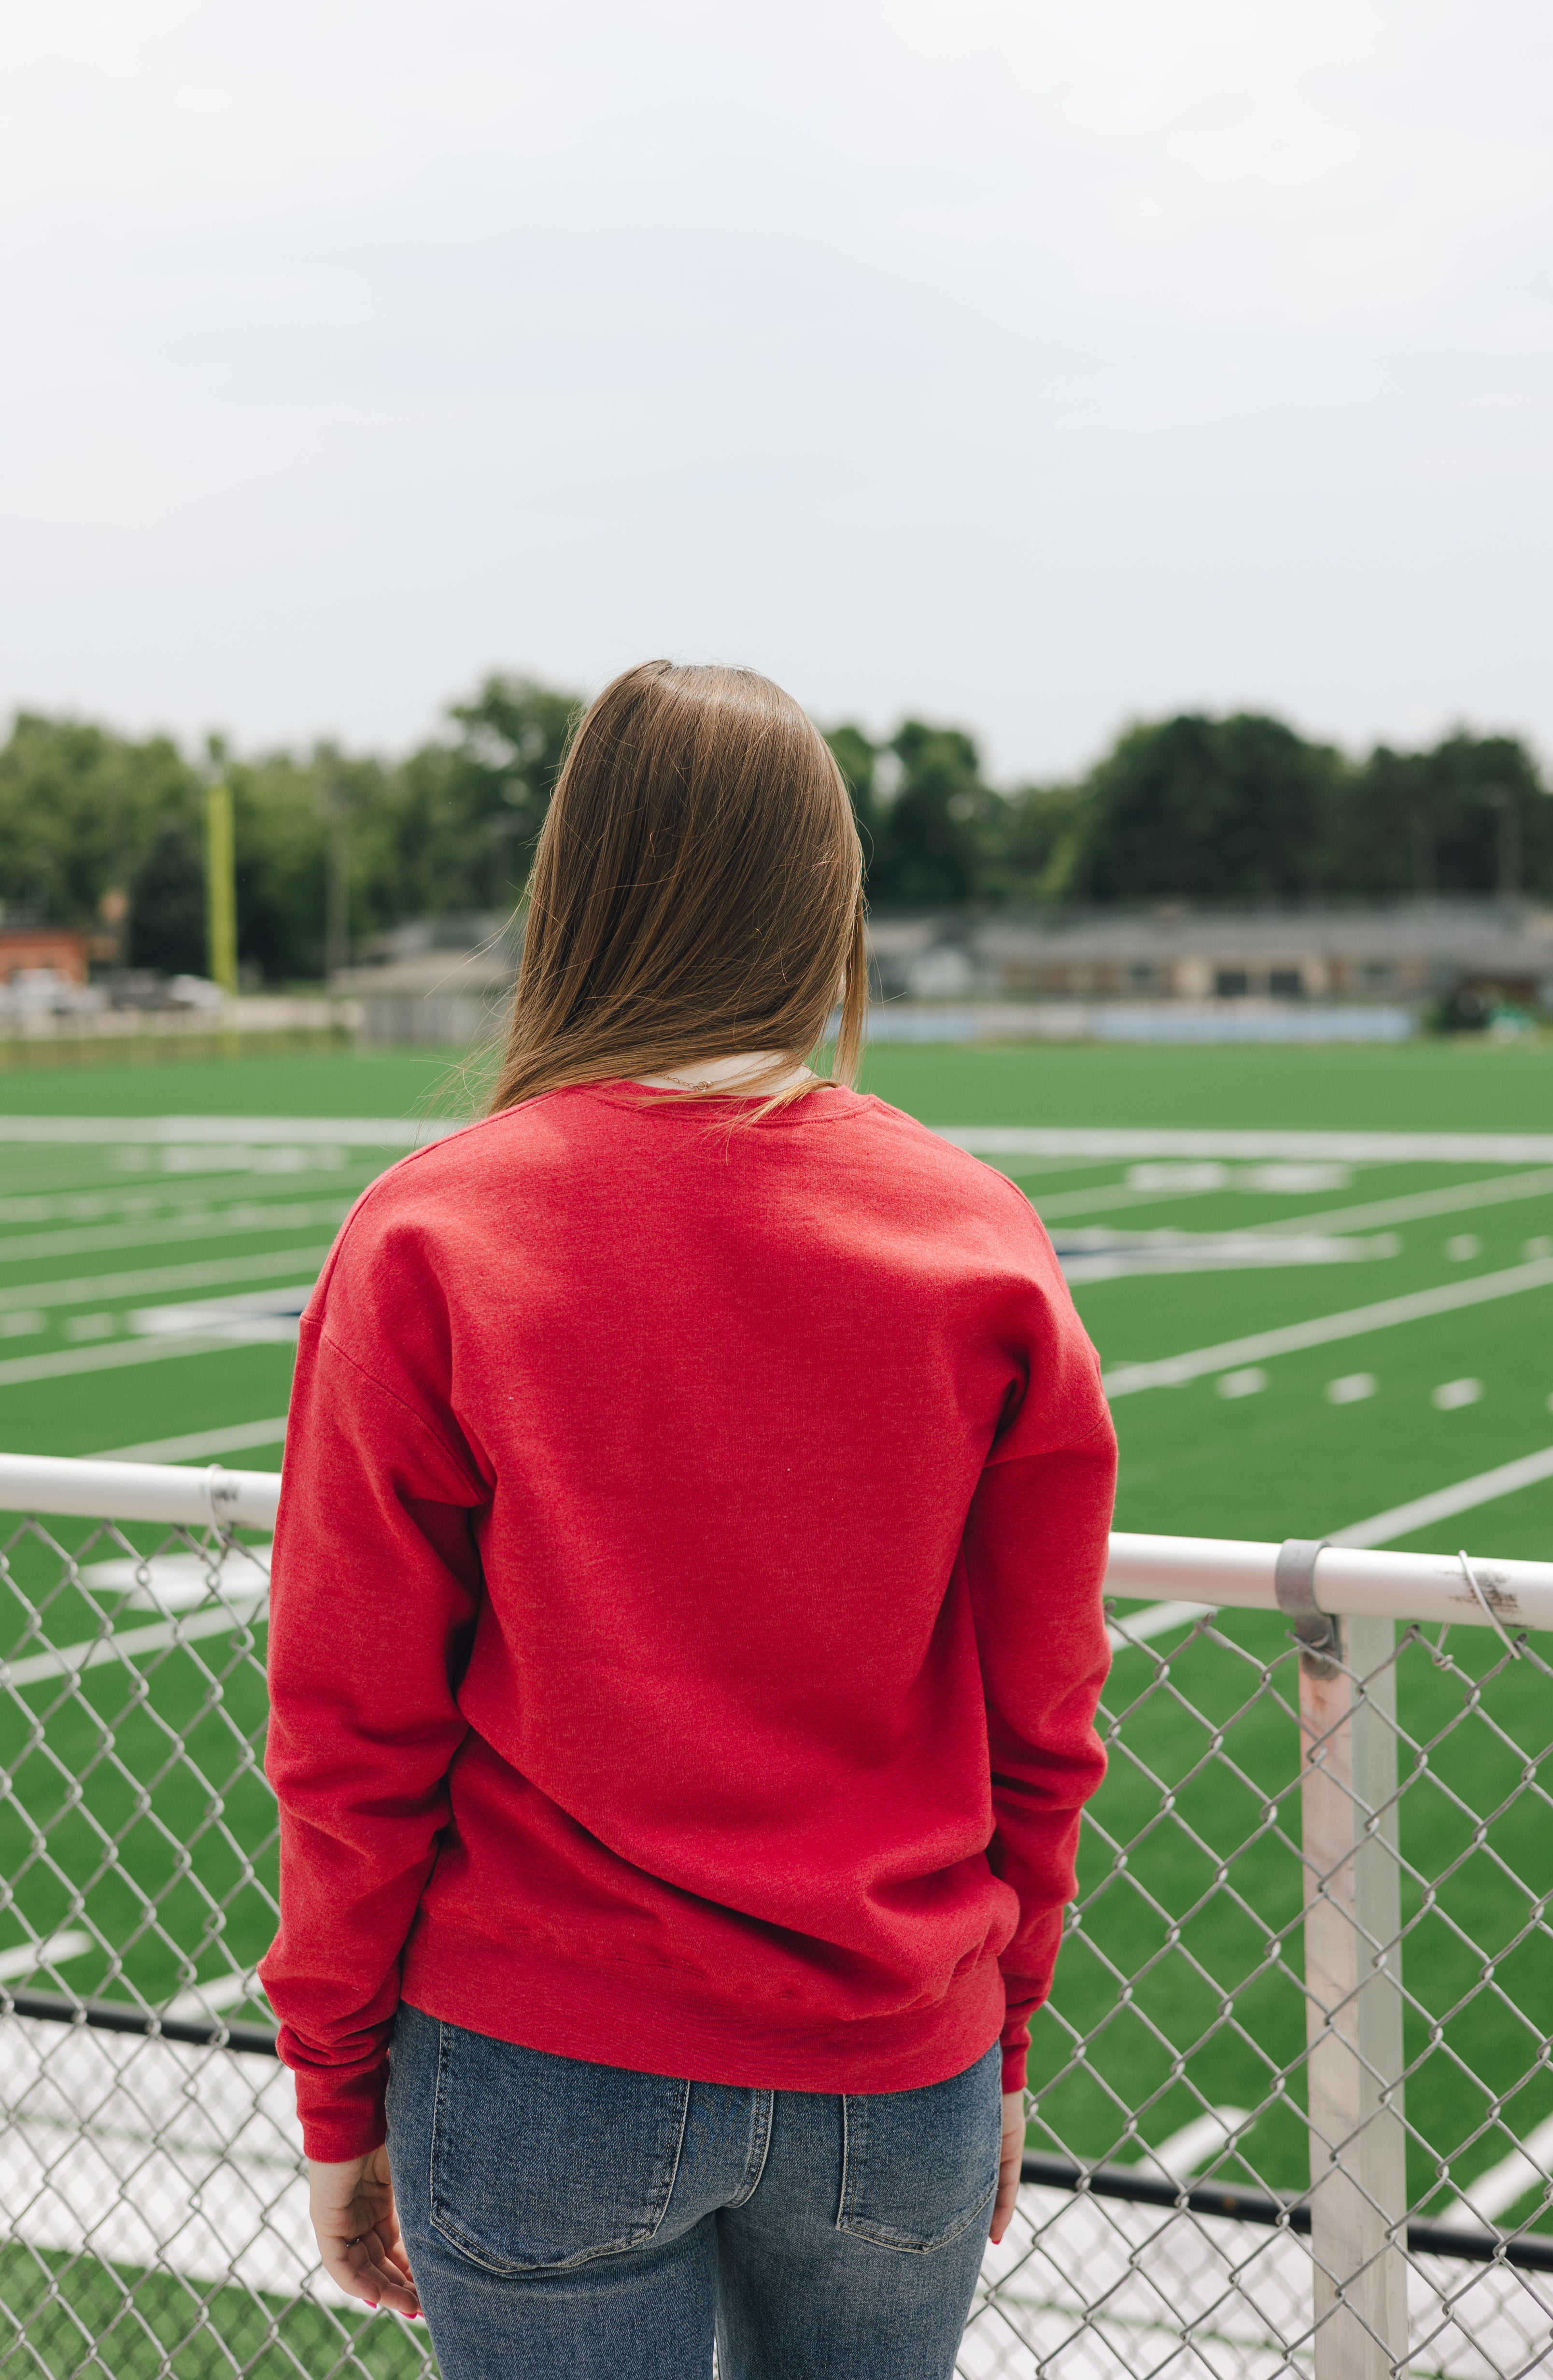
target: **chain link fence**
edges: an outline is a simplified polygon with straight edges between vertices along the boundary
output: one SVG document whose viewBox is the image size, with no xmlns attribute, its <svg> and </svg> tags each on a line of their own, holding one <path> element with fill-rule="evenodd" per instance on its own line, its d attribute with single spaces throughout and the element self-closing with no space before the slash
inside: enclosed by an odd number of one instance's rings
<svg viewBox="0 0 1553 2380">
<path fill-rule="evenodd" d="M 1027 2179 L 1014 2228 L 988 2260 L 960 2359 L 965 2380 L 1314 2374 L 1321 2380 L 1408 2373 L 1509 2380 L 1553 2359 L 1553 1834 L 1549 1644 L 1521 1623 L 1553 1623 L 1553 1577 L 1518 1600 L 1475 1567 L 1441 1639 L 1411 1622 L 1390 1556 L 1396 1612 L 1322 1621 L 1310 1593 L 1313 1550 L 1280 1565 L 1283 1610 L 1142 1605 L 1114 1621 L 1115 1661 L 1102 1715 L 1111 1768 L 1086 1824 L 1080 1883 L 1052 2002 L 1037 2022 Z M 253 1968 L 275 1925 L 275 1811 L 261 1773 L 266 1543 L 249 1528 L 275 1485 L 162 1470 L 137 1498 L 111 1484 L 74 1493 L 75 1520 L 38 1517 L 53 1488 L 22 1498 L 14 1458 L 6 1497 L 34 1507 L 0 1538 L 0 2009 L 1 2334 L 7 2374 L 354 2375 L 416 2380 L 431 2361 L 424 2331 L 350 2305 L 322 2280 L 312 2251 L 291 2093 Z"/>
</svg>

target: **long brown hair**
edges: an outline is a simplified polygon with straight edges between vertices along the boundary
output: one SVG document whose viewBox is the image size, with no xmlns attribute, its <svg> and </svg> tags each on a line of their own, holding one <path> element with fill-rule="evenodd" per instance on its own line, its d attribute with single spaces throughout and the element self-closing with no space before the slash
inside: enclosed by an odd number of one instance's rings
<svg viewBox="0 0 1553 2380">
<path fill-rule="evenodd" d="M 842 1011 L 831 1079 L 852 1082 L 860 1052 L 867 994 L 861 853 L 845 783 L 825 741 L 791 696 L 750 670 L 652 661 L 627 671 L 609 685 L 582 717 L 553 794 L 528 881 L 526 942 L 491 1113 L 564 1085 L 650 1075 L 696 1061 L 762 1050 L 782 1061 L 750 1080 L 754 1090 L 801 1062 L 821 1038 L 839 993 Z"/>
</svg>

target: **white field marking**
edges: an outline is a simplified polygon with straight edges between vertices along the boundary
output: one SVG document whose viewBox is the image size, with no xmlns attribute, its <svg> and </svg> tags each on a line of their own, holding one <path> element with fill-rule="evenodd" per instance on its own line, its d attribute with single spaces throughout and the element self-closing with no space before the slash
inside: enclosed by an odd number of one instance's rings
<svg viewBox="0 0 1553 2380">
<path fill-rule="evenodd" d="M 1093 1158 L 1129 1160 L 1153 1158 L 1322 1160 L 1358 1164 L 1419 1163 L 1533 1165 L 1553 1163 L 1553 1134 L 1511 1134 L 1186 1130 L 1142 1128 L 961 1126 L 934 1126 L 940 1136 L 977 1155 Z"/>
<path fill-rule="evenodd" d="M 91 2254 L 118 2266 L 179 2274 L 187 2278 L 269 2293 L 283 2302 L 300 2295 L 332 2307 L 347 2301 L 321 2274 L 312 2236 L 292 2078 L 275 2058 L 260 2055 L 13 2018 L 4 2028 L 0 2059 L 0 2200 L 12 2214 L 14 2235 L 37 2250 Z"/>
<path fill-rule="evenodd" d="M 1444 1245 L 1443 1253 L 1449 1262 L 1467 1262 L 1474 1260 L 1481 1253 L 1482 1245 L 1480 1238 L 1474 1234 L 1459 1234 L 1448 1239 Z"/>
<path fill-rule="evenodd" d="M 1253 1366 L 1231 1371 L 1220 1376 L 1216 1384 L 1217 1392 L 1222 1399 L 1238 1400 L 1261 1392 L 1268 1386 L 1268 1374 L 1260 1367 Z"/>
<path fill-rule="evenodd" d="M 1532 2190 L 1544 2188 L 1553 2177 L 1553 2120 L 1552 2117 L 1540 2123 L 1519 2146 L 1472 2182 L 1462 2196 L 1439 2216 L 1432 2218 L 1444 2226 L 1472 2228 L 1478 2224 L 1489 2225 Z"/>
<path fill-rule="evenodd" d="M 1098 1186 L 1091 1190 L 1075 1190 L 1052 1198 L 1031 1202 L 1043 1221 L 1149 1204 L 1174 1203 L 1191 1197 L 1210 1195 L 1204 1189 L 1161 1191 L 1135 1189 L 1123 1185 Z"/>
<path fill-rule="evenodd" d="M 18 1977 L 32 1973 L 42 1968 L 55 1966 L 86 1954 L 94 1947 L 91 1936 L 80 1930 L 66 1929 L 29 1943 L 14 1946 L 0 1952 L 0 1981 L 8 1982 Z"/>
<path fill-rule="evenodd" d="M 185 1216 L 211 1210 L 212 1193 L 201 1189 L 159 1188 L 128 1192 L 81 1192 L 0 1197 L 0 1226 L 67 1222 L 90 1225 L 116 1219 Z M 290 1181 L 285 1186 L 288 1195 L 295 1195 L 297 1185 Z"/>
<path fill-rule="evenodd" d="M 1487 1178 L 1437 1190 L 1419 1192 L 1295 1218 L 1301 1228 L 1335 1232 L 1414 1220 L 1543 1196 L 1553 1196 L 1553 1171 L 1545 1170 L 1525 1173 Z M 1257 1233 L 1287 1228 L 1287 1224 L 1261 1222 L 1244 1228 Z M 1525 1256 L 1553 1255 L 1553 1242 L 1544 1248 L 1523 1250 Z"/>
<path fill-rule="evenodd" d="M 1553 1446 L 1532 1454 L 1518 1458 L 1329 1534 L 1332 1545 L 1365 1548 L 1379 1548 L 1439 1522 L 1553 1477 Z"/>
<path fill-rule="evenodd" d="M 1341 1377 L 1328 1382 L 1324 1391 L 1326 1401 L 1334 1405 L 1344 1405 L 1367 1400 L 1377 1392 L 1379 1384 L 1376 1377 L 1369 1373 L 1357 1373 Z"/>
<path fill-rule="evenodd" d="M 1178 1163 L 1167 1161 L 1135 1164 L 1128 1169 L 1127 1186 L 1141 1191 L 1159 1192 L 1231 1189 L 1242 1192 L 1292 1196 L 1350 1188 L 1353 1170 L 1350 1165 L 1328 1163 L 1272 1163 L 1243 1168 L 1238 1172 L 1218 1160 L 1199 1160 Z"/>
<path fill-rule="evenodd" d="M 1191 2176 L 1211 2158 L 1231 2145 L 1235 2133 L 1251 2120 L 1250 2111 L 1226 2105 L 1213 2107 L 1186 2123 L 1157 2146 L 1145 2152 L 1135 2162 L 1133 2169 L 1165 2180 Z"/>
<path fill-rule="evenodd" d="M 301 1315 L 311 1296 L 315 1283 L 310 1276 L 309 1281 L 269 1290 L 249 1291 L 216 1299 L 188 1299 L 163 1305 L 132 1308 L 123 1317 L 133 1335 L 182 1338 L 191 1332 L 217 1330 L 242 1343 L 296 1340 Z"/>
<path fill-rule="evenodd" d="M 287 1424 L 285 1415 L 271 1420 L 237 1425 L 101 1451 L 86 1459 L 158 1463 L 190 1461 L 284 1442 Z"/>
<path fill-rule="evenodd" d="M 163 1220 L 0 1238 L 0 1264 L 215 1237 L 230 1233 L 251 1234 L 300 1228 L 334 1227 L 343 1221 L 352 1202 L 337 1198 L 315 1204 L 286 1205 L 252 1201 L 202 1210 L 190 1208 Z"/>
<path fill-rule="evenodd" d="M 130 1148 L 117 1152 L 117 1161 L 123 1171 L 140 1170 L 148 1157 L 155 1155 L 158 1170 L 164 1174 L 202 1175 L 219 1172 L 299 1175 L 311 1171 L 337 1172 L 351 1162 L 347 1151 L 340 1147 L 269 1145 L 258 1147 L 245 1143 L 164 1145 L 154 1152 Z"/>
<path fill-rule="evenodd" d="M 1181 1626 L 1190 1626 L 1217 1612 L 1217 1606 L 1174 1599 L 1112 1620 L 1107 1628 L 1108 1642 L 1113 1654 L 1134 1644 L 1139 1644 Z"/>
<path fill-rule="evenodd" d="M 1220 1161 L 1207 1160 L 1180 1163 L 1168 1161 L 1136 1163 L 1128 1169 L 1125 1185 L 1132 1190 L 1155 1194 L 1175 1192 L 1216 1191 L 1229 1187 L 1232 1178 L 1229 1168 Z"/>
<path fill-rule="evenodd" d="M 292 1248 L 247 1257 L 208 1260 L 187 1265 L 0 1288 L 0 1312 L 35 1307 L 53 1307 L 140 1295 L 182 1288 L 213 1288 L 322 1264 L 331 1250 L 328 1245 L 315 1247 Z"/>
<path fill-rule="evenodd" d="M 230 1352 L 240 1345 L 267 1343 L 278 1338 L 275 1330 L 256 1319 L 250 1339 L 239 1337 L 235 1322 L 215 1330 L 205 1327 L 181 1333 L 140 1337 L 61 1352 L 0 1361 L 0 1388 L 177 1357 Z"/>
<path fill-rule="evenodd" d="M 263 1989 L 253 1975 L 228 1972 L 179 1992 L 160 2010 L 161 2016 L 197 2022 L 210 2014 L 249 2001 L 261 2008 L 269 2007 Z"/>
<path fill-rule="evenodd" d="M 1106 1393 L 1112 1398 L 1154 1388 L 1176 1386 L 1232 1366 L 1317 1346 L 1553 1285 L 1553 1259 L 1543 1260 L 1250 1335 L 1239 1339 L 1156 1360 L 1122 1365 L 1102 1378 Z"/>
<path fill-rule="evenodd" d="M 1446 1412 L 1463 1408 L 1480 1402 L 1484 1394 L 1484 1384 L 1475 1378 L 1462 1378 L 1438 1385 L 1431 1392 L 1430 1402 L 1437 1411 Z"/>
<path fill-rule="evenodd" d="M 1292 1221 L 1303 1229 L 1333 1232 L 1420 1220 L 1553 1194 L 1553 1171 L 1541 1170 L 1505 1177 L 1489 1177 L 1437 1190 L 1413 1193 L 1304 1215 L 1233 1227 L 1236 1234 L 1256 1235 L 1288 1230 Z M 1032 1201 L 1044 1221 L 1149 1203 L 1164 1203 L 1208 1195 L 1207 1188 L 1142 1189 L 1114 1186 L 1063 1194 L 1060 1199 Z M 1528 1245 L 1522 1254 L 1528 1257 L 1553 1253 L 1552 1242 L 1546 1247 Z"/>
<path fill-rule="evenodd" d="M 1322 1265 L 1391 1258 L 1401 1253 L 1401 1240 L 1394 1232 L 1361 1238 L 1298 1232 L 1280 1236 L 1165 1232 L 1131 1238 L 1102 1230 L 1061 1234 L 1056 1250 L 1065 1277 L 1073 1287 L 1111 1280 L 1227 1270 Z M 1082 1245 L 1093 1239 L 1103 1242 L 1098 1249 Z"/>
<path fill-rule="evenodd" d="M 18 1688 L 57 1677 L 73 1677 L 105 1664 L 136 1659 L 175 1645 L 268 1625 L 268 1588 L 247 1588 L 230 1595 L 224 1606 L 202 1610 L 62 1647 L 54 1647 L 12 1662 L 0 1661 L 0 1686 Z"/>
<path fill-rule="evenodd" d="M 273 1541 L 232 1547 L 224 1559 L 197 1552 L 162 1553 L 147 1557 L 121 1556 L 86 1564 L 77 1573 L 83 1588 L 92 1595 L 114 1595 L 165 1613 L 203 1605 L 218 1590 L 229 1602 L 234 1595 L 262 1591 L 267 1586 Z M 259 1581 L 236 1582 L 234 1567 L 249 1561 L 258 1569 Z"/>
<path fill-rule="evenodd" d="M 406 1150 L 427 1146 L 467 1127 L 466 1123 L 402 1119 L 246 1117 L 238 1115 L 86 1117 L 0 1115 L 0 1141 L 60 1146 L 158 1146 L 172 1143 L 224 1145 L 237 1141 L 272 1145 L 288 1143 Z"/>
<path fill-rule="evenodd" d="M 1311 2369 L 1308 2349 L 1279 2350 L 1291 2332 L 1308 2341 L 1311 2260 L 1308 2242 L 1292 2233 L 1230 2220 L 1176 2219 L 1156 2207 L 1027 2184 L 1020 2191 L 1020 2217 L 999 2247 L 989 2246 L 954 2367 L 964 2380 L 1008 2380 L 1009 2374 L 1063 2374 L 1063 2380 L 1111 2380 L 1132 2373 L 1254 2380 Z M 1408 2258 L 1408 2348 L 1400 2370 L 1449 2375 L 1532 2374 L 1544 2360 L 1531 2343 L 1547 2325 L 1527 2286 L 1533 2277 L 1499 2264 L 1470 2265 L 1416 2256 Z"/>
</svg>

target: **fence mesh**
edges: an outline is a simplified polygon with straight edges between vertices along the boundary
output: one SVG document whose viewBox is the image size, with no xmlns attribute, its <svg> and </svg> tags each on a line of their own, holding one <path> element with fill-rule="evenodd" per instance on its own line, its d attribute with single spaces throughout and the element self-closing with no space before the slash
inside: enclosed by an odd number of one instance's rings
<svg viewBox="0 0 1553 2380">
<path fill-rule="evenodd" d="M 415 2380 L 431 2362 L 424 2333 L 338 2299 L 315 2266 L 288 2076 L 254 2044 L 272 2022 L 252 1973 L 275 1924 L 275 1811 L 261 1772 L 266 1548 L 249 1536 L 30 1518 L 16 1523 L 0 1557 L 0 1988 L 14 2003 L 0 2030 L 1 2334 L 6 2374 L 353 2374 Z M 1036 2022 L 1030 2147 L 1082 2185 L 1027 2185 L 1010 2237 L 989 2255 L 960 2359 L 965 2380 L 1211 2374 L 1218 2380 L 1320 2369 L 1321 2330 L 1364 2296 L 1352 2277 L 1335 2315 L 1320 2233 L 1193 2210 L 1192 2188 L 1309 2204 L 1313 2041 L 1304 1915 L 1338 1888 L 1314 1869 L 1302 1775 L 1300 1658 L 1281 1616 L 1226 1612 L 1153 1635 L 1141 1610 L 1117 1621 L 1118 1650 L 1102 1715 L 1111 1769 L 1086 1823 L 1079 1888 L 1052 2001 Z M 1398 2262 L 1411 2373 L 1511 2380 L 1553 2357 L 1553 2271 L 1408 2249 L 1400 2217 L 1553 2250 L 1551 1678 L 1544 1645 L 1460 1627 L 1441 1645 L 1404 1622 L 1369 1644 L 1356 1705 L 1395 1755 L 1395 1786 L 1345 1772 L 1316 1738 L 1309 1757 L 1361 1802 L 1356 1832 L 1392 1864 L 1392 1937 L 1367 1945 L 1401 1994 L 1401 2039 L 1389 2059 L 1356 2034 L 1375 2123 L 1400 2125 L 1406 2184 L 1369 2262 Z M 231 2029 L 212 2045 L 50 2020 L 44 1998 Z M 1324 2146 L 1365 2180 L 1356 2131 Z M 1159 2205 L 1082 2186 L 1089 2174 L 1108 2190 L 1154 2184 Z M 1375 2370 L 1401 2364 L 1395 2336 Z"/>
</svg>

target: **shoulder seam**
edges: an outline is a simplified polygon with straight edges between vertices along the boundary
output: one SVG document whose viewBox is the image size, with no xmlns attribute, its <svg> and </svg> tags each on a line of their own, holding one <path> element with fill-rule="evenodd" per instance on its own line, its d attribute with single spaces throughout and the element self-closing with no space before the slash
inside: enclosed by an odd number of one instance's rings
<svg viewBox="0 0 1553 2380">
<path fill-rule="evenodd" d="M 476 1489 L 475 1503 L 489 1501 L 489 1492 L 483 1482 L 471 1477 L 467 1463 L 447 1442 L 441 1431 L 407 1400 L 382 1381 L 337 1341 L 322 1321 L 316 1326 L 319 1339 L 370 1385 L 402 1410 L 426 1432 L 468 1484 Z"/>
</svg>

